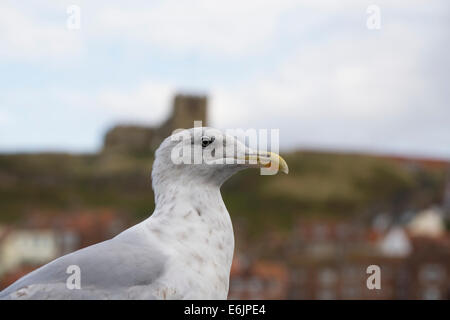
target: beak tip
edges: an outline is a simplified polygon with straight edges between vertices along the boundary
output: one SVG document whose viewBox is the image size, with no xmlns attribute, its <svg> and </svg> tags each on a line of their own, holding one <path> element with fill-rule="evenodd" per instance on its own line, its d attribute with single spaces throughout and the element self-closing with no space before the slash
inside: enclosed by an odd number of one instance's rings
<svg viewBox="0 0 450 320">
<path fill-rule="evenodd" d="M 289 174 L 289 169 L 286 163 L 282 163 L 280 167 L 282 173 L 283 172 L 285 174 Z"/>
<path fill-rule="evenodd" d="M 290 173 L 289 172 L 289 168 L 285 160 L 280 156 L 278 156 L 279 162 L 280 167 L 282 172 L 286 174 Z"/>
<path fill-rule="evenodd" d="M 275 163 L 277 168 L 275 173 L 279 171 L 281 171 L 286 174 L 289 174 L 289 169 L 287 164 L 285 160 L 279 155 L 275 153 L 269 152 L 270 158 L 270 162 L 266 163 L 262 163 L 260 158 L 258 155 L 257 159 L 258 163 L 264 167 L 269 168 L 271 168 L 273 162 L 274 163 Z M 249 160 L 249 157 L 246 157 L 246 160 Z M 263 156 L 267 158 L 267 154 Z"/>
</svg>

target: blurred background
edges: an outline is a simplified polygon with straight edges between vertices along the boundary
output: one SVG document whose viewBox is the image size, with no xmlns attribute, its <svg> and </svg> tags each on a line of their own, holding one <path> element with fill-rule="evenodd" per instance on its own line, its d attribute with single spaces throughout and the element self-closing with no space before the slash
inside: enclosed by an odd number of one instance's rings
<svg viewBox="0 0 450 320">
<path fill-rule="evenodd" d="M 154 205 L 150 176 L 154 150 L 174 129 L 192 127 L 194 119 L 221 129 L 280 129 L 280 152 L 290 166 L 290 175 L 262 176 L 255 170 L 242 171 L 227 182 L 221 190 L 234 224 L 237 247 L 231 271 L 230 299 L 450 299 L 450 54 L 450 4 L 446 1 L 288 1 L 134 1 L 126 4 L 118 1 L 2 1 L 0 5 L 0 290 L 32 270 L 64 254 L 112 237 L 152 214 Z M 366 268 L 373 264 L 381 267 L 381 289 L 368 290 Z"/>
</svg>

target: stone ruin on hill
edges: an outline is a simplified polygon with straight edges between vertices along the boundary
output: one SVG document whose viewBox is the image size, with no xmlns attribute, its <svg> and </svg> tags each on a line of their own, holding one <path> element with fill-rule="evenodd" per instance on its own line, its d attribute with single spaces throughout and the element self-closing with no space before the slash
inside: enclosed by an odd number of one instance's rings
<svg viewBox="0 0 450 320">
<path fill-rule="evenodd" d="M 202 126 L 207 126 L 207 96 L 181 95 L 175 95 L 171 114 L 167 120 L 158 127 L 153 127 L 133 125 L 119 125 L 114 127 L 107 132 L 104 141 L 103 152 L 119 152 L 123 153 L 138 152 L 152 152 L 157 148 L 164 138 L 170 135 L 175 129 L 184 128 L 189 128 L 193 127 L 195 121 L 202 121 Z"/>
</svg>

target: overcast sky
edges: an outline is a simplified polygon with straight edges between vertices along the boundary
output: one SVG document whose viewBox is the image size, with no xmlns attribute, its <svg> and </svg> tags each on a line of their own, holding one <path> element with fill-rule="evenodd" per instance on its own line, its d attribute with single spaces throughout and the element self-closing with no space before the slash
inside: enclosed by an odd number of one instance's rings
<svg viewBox="0 0 450 320">
<path fill-rule="evenodd" d="M 281 148 L 325 148 L 450 158 L 450 1 L 319 1 L 263 0 L 191 1 L 170 0 L 158 1 L 17 1 L 3 0 L 0 5 L 0 152 L 49 151 L 92 152 L 100 148 L 105 130 L 119 122 L 156 125 L 167 116 L 175 92 L 206 93 L 210 98 L 210 125 L 221 128 L 280 128 Z M 67 29 L 68 8 L 73 3 L 81 9 L 81 29 Z M 371 4 L 380 9 L 380 29 L 368 29 L 367 20 L 375 17 L 373 11 L 366 12 Z"/>
</svg>

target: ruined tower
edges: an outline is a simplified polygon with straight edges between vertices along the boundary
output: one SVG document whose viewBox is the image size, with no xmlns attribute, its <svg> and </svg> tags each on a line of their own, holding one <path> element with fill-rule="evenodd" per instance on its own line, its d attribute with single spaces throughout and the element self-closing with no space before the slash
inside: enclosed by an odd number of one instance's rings
<svg viewBox="0 0 450 320">
<path fill-rule="evenodd" d="M 172 120 L 172 129 L 183 128 L 189 128 L 193 127 L 195 121 L 202 121 L 203 126 L 207 126 L 207 96 L 202 96 L 177 95 L 174 100 L 173 113 L 171 120 Z"/>
<path fill-rule="evenodd" d="M 202 126 L 207 126 L 207 96 L 182 95 L 180 94 L 174 97 L 172 112 L 170 116 L 158 129 L 158 133 L 159 139 L 163 139 L 171 134 L 175 129 L 186 129 L 194 126 L 194 121 L 202 121 Z M 159 144 L 160 141 L 154 141 Z"/>
</svg>

